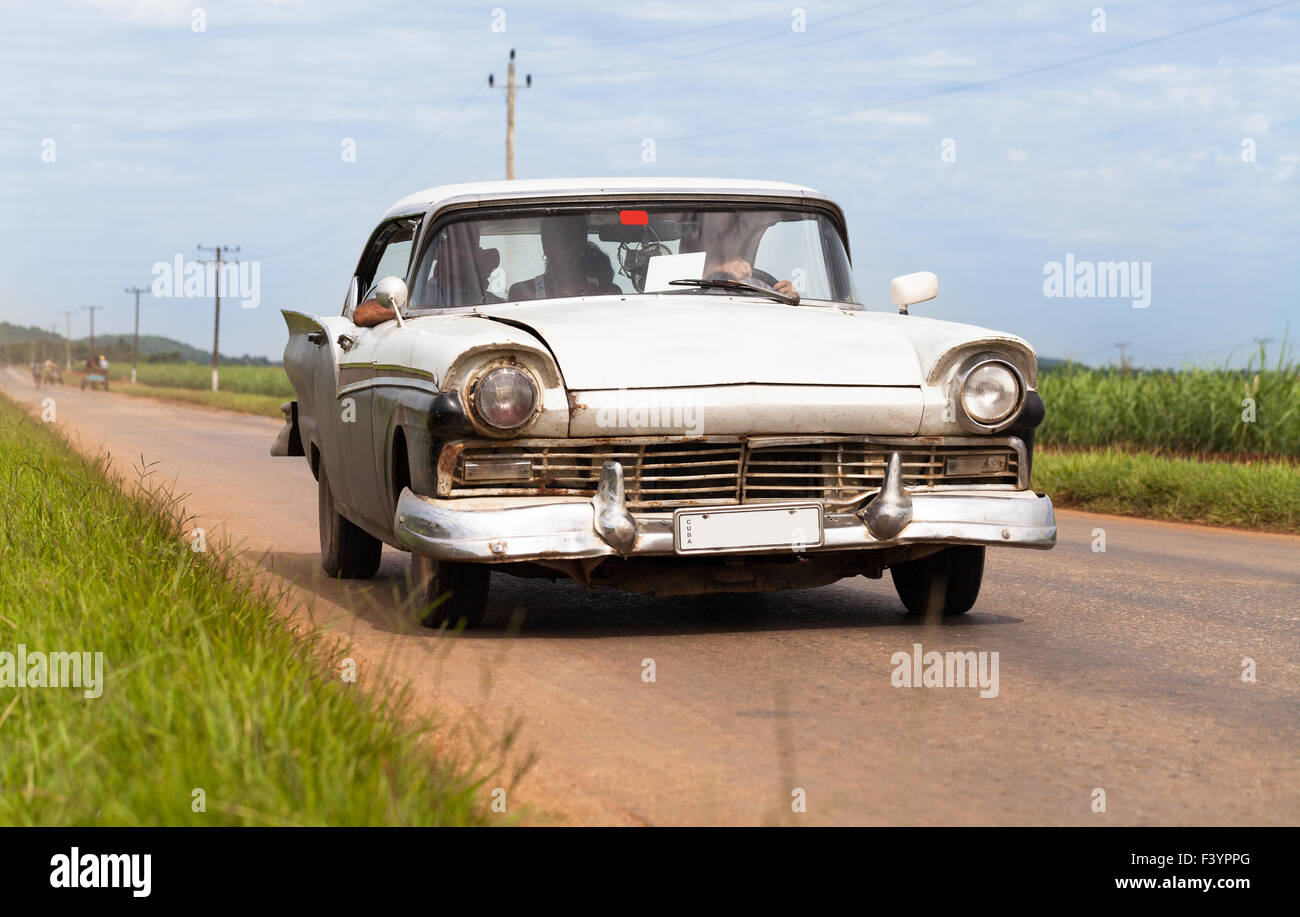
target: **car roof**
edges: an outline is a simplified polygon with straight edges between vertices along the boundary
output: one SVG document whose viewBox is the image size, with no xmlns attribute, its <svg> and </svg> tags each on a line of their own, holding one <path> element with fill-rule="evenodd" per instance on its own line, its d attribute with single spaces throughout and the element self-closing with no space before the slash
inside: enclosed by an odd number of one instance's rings
<svg viewBox="0 0 1300 917">
<path fill-rule="evenodd" d="M 830 207 L 843 222 L 842 212 L 835 202 L 814 189 L 790 183 L 754 180 L 704 178 L 601 177 L 597 178 L 535 179 L 462 183 L 437 186 L 406 196 L 393 205 L 384 216 L 385 220 L 405 214 L 441 209 L 452 206 L 474 206 L 481 203 L 502 203 L 543 199 L 578 199 L 603 196 L 671 195 L 716 196 L 759 199 L 788 198 L 819 203 Z"/>
</svg>

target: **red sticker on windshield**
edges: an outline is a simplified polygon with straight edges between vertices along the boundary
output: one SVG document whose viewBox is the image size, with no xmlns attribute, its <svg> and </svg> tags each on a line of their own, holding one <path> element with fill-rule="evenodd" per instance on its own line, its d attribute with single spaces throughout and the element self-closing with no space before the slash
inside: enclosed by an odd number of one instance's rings
<svg viewBox="0 0 1300 917">
<path fill-rule="evenodd" d="M 648 212 L 643 210 L 622 210 L 620 213 L 620 221 L 622 225 L 648 225 Z"/>
</svg>

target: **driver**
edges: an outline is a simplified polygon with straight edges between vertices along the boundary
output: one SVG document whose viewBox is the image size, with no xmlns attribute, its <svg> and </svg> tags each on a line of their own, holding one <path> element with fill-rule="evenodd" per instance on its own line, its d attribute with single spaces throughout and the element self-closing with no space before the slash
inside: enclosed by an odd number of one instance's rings
<svg viewBox="0 0 1300 917">
<path fill-rule="evenodd" d="M 798 295 L 790 280 L 780 280 L 770 284 L 755 275 L 753 265 L 742 256 L 742 247 L 747 234 L 741 231 L 741 213 L 733 211 L 704 213 L 700 215 L 699 247 L 707 253 L 702 279 L 722 279 L 756 283 L 786 295 Z"/>
</svg>

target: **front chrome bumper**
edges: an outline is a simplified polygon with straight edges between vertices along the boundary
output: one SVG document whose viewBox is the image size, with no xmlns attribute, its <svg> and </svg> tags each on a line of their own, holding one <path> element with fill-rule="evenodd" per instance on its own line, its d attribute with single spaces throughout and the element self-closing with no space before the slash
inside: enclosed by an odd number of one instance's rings
<svg viewBox="0 0 1300 917">
<path fill-rule="evenodd" d="M 628 556 L 674 555 L 676 550 L 672 512 L 633 514 L 626 507 L 621 466 L 610 460 L 604 465 L 595 497 L 497 497 L 438 499 L 403 491 L 398 502 L 395 525 L 398 540 L 411 551 L 441 560 L 486 563 Z M 798 546 L 801 551 L 816 552 L 882 548 L 921 543 L 982 544 L 1046 549 L 1054 546 L 1057 532 L 1050 498 L 1027 491 L 953 490 L 908 493 L 899 483 L 898 456 L 894 454 L 881 491 L 857 512 L 828 513 L 823 516 L 824 537 L 820 545 Z M 788 553 L 793 547 L 748 550 L 754 554 Z"/>
</svg>

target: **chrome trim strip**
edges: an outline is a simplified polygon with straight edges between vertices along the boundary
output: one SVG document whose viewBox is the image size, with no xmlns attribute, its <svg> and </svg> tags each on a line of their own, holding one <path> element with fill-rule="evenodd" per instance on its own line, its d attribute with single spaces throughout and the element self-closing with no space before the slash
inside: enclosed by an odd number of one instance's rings
<svg viewBox="0 0 1300 917">
<path fill-rule="evenodd" d="M 736 445 L 741 447 L 741 462 L 737 480 L 739 489 L 746 479 L 751 456 L 758 450 L 788 446 L 816 445 L 846 443 L 921 449 L 929 446 L 987 448 L 1011 448 L 1017 457 L 1016 483 L 962 484 L 909 484 L 910 492 L 936 492 L 955 488 L 984 490 L 991 492 L 1029 489 L 1030 475 L 1026 446 L 1018 436 L 929 436 L 907 437 L 826 435 L 808 436 L 711 436 L 689 437 L 637 436 L 602 438 L 545 438 L 514 440 L 457 440 L 444 445 L 438 461 L 438 494 L 449 497 L 455 489 L 458 497 L 489 496 L 527 496 L 526 488 L 517 487 L 497 489 L 456 484 L 452 479 L 452 471 L 461 453 L 478 448 L 534 450 L 551 449 L 686 444 Z M 863 499 L 874 491 L 869 487 L 863 490 Z M 562 491 L 574 495 L 581 495 L 587 491 Z M 541 488 L 533 488 L 535 493 L 542 494 Z M 553 496 L 560 491 L 547 491 Z"/>
</svg>

